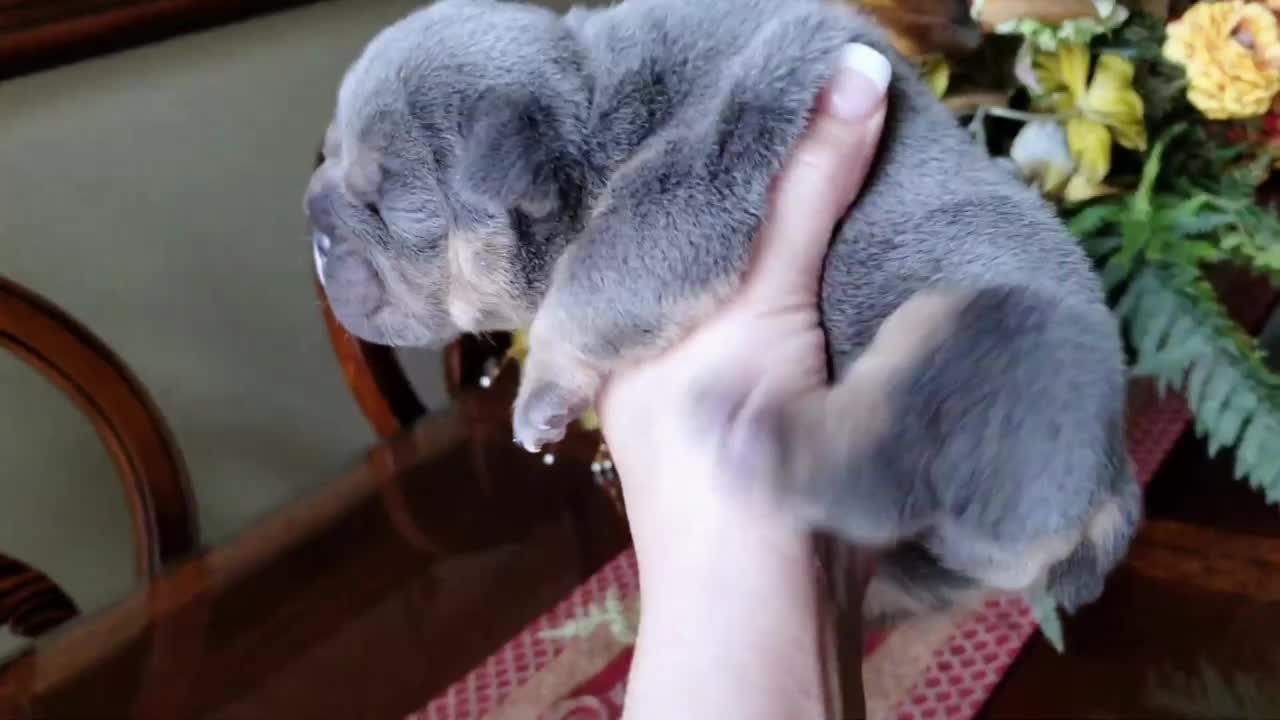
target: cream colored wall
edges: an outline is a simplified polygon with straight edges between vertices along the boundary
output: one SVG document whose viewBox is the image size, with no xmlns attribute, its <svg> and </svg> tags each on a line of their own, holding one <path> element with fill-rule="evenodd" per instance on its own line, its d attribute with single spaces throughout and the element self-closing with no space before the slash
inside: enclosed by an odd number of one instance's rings
<svg viewBox="0 0 1280 720">
<path fill-rule="evenodd" d="M 171 423 L 191 468 L 206 535 L 214 541 L 344 470 L 372 437 L 350 398 L 328 347 L 310 283 L 311 255 L 301 229 L 301 194 L 341 71 L 374 32 L 418 4 L 409 0 L 341 0 L 255 20 L 0 84 L 0 271 L 57 301 L 106 339 L 139 374 Z M 0 355 L 0 549 L 45 569 L 91 611 L 124 594 L 132 586 L 127 515 L 105 455 L 88 425 L 57 393 L 10 357 Z M 438 381 L 438 366 L 418 363 L 422 378 Z"/>
</svg>

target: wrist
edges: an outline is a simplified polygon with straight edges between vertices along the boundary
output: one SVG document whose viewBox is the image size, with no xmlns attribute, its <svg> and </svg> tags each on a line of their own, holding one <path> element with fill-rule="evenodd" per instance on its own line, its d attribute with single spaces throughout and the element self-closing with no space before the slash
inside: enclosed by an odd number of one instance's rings
<svg viewBox="0 0 1280 720">
<path fill-rule="evenodd" d="M 825 699 L 823 676 L 822 618 L 812 543 L 798 532 L 764 541 L 758 535 L 723 549 L 717 561 L 710 560 L 710 553 L 697 553 L 694 560 L 667 562 L 668 557 L 647 566 L 641 553 L 641 619 L 632 670 L 627 717 L 731 717 L 747 720 L 782 717 L 822 717 Z"/>
<path fill-rule="evenodd" d="M 751 480 L 738 477 L 727 478 L 715 462 L 700 462 L 686 454 L 678 461 L 648 463 L 639 467 L 617 465 L 631 530 L 642 573 L 687 574 L 692 579 L 718 575 L 745 561 L 755 568 L 764 560 L 801 566 L 813 557 L 814 547 L 810 529 L 766 495 L 750 490 Z"/>
<path fill-rule="evenodd" d="M 686 600 L 695 591 L 699 596 L 740 595 L 763 595 L 777 591 L 792 583 L 812 579 L 816 560 L 814 542 L 811 533 L 783 518 L 762 518 L 755 514 L 711 511 L 706 518 L 698 518 L 681 526 L 648 527 L 638 534 L 633 530 L 641 580 L 646 597 L 656 602 L 669 595 Z"/>
</svg>

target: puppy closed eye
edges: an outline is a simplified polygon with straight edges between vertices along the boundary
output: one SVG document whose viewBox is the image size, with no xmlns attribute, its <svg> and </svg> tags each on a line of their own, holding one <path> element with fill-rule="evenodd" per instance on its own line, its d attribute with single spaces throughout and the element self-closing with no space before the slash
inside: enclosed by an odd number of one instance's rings
<svg viewBox="0 0 1280 720">
<path fill-rule="evenodd" d="M 367 222 L 375 225 L 380 228 L 386 229 L 388 226 L 386 219 L 386 215 L 388 208 L 383 207 L 383 204 L 375 200 L 368 199 L 363 201 L 357 200 L 360 208 L 367 216 Z"/>
</svg>

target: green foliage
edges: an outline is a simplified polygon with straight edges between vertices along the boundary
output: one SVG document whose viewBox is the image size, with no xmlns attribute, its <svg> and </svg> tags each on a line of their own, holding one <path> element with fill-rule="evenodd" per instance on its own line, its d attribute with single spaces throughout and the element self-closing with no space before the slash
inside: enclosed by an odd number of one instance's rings
<svg viewBox="0 0 1280 720">
<path fill-rule="evenodd" d="M 1163 21 L 1146 12 L 1134 12 L 1127 22 L 1112 34 L 1094 43 L 1094 49 L 1099 52 L 1116 53 L 1129 59 L 1137 65 L 1134 86 L 1144 101 L 1145 119 L 1149 129 L 1163 127 L 1194 112 L 1185 98 L 1186 80 L 1182 68 L 1164 60 L 1161 51 L 1166 35 Z"/>
<path fill-rule="evenodd" d="M 1171 182 L 1175 193 L 1202 198 L 1201 213 L 1205 219 L 1220 221 L 1211 230 L 1217 231 L 1214 238 L 1223 260 L 1265 276 L 1273 283 L 1280 284 L 1280 217 L 1273 208 L 1260 206 L 1255 199 L 1256 187 L 1269 176 L 1275 158 L 1272 154 L 1242 144 L 1228 144 L 1214 139 L 1202 128 L 1196 128 L 1180 149 L 1177 165 L 1169 169 L 1168 176 L 1179 179 Z M 1241 123 L 1236 130 L 1247 134 L 1256 130 Z"/>
<path fill-rule="evenodd" d="M 1049 644 L 1060 654 L 1065 652 L 1065 643 L 1061 617 L 1055 600 L 1046 592 L 1040 591 L 1038 592 L 1030 593 L 1027 599 L 1033 615 L 1037 622 L 1039 630 Z"/>
<path fill-rule="evenodd" d="M 1115 309 L 1126 325 L 1126 334 L 1136 351 L 1135 374 L 1153 378 L 1161 389 L 1176 385 L 1183 393 L 1195 417 L 1196 431 L 1207 439 L 1212 454 L 1225 447 L 1236 447 L 1235 474 L 1263 492 L 1269 502 L 1280 503 L 1280 379 L 1267 368 L 1257 342 L 1229 318 L 1208 282 L 1199 273 L 1184 266 L 1150 263 L 1134 275 Z"/>
<path fill-rule="evenodd" d="M 1125 21 L 1079 35 L 1076 28 L 1017 23 L 1005 29 L 1019 31 L 1019 38 L 988 38 L 978 64 L 997 87 L 1019 87 L 1010 74 L 1027 55 L 990 41 L 1030 38 L 1031 46 L 1047 47 L 1063 40 L 1089 43 L 1092 54 L 1111 53 L 1126 57 L 1134 66 L 1133 84 L 1143 103 L 1143 118 L 1149 137 L 1157 138 L 1145 153 L 1116 147 L 1107 183 L 1121 192 L 1061 211 L 1100 272 L 1131 349 L 1134 374 L 1153 379 L 1162 392 L 1174 387 L 1187 398 L 1197 429 L 1215 453 L 1227 447 L 1236 449 L 1236 474 L 1262 491 L 1271 502 L 1280 503 L 1280 377 L 1268 367 L 1259 343 L 1230 318 L 1206 275 L 1211 269 L 1228 266 L 1261 276 L 1280 288 L 1280 215 L 1256 200 L 1258 186 L 1271 175 L 1276 158 L 1263 130 L 1261 117 L 1246 121 L 1208 121 L 1188 102 L 1184 69 L 1164 59 L 1165 20 L 1136 10 Z M 971 126 L 994 153 L 1004 153 L 1017 124 L 1046 116 L 1026 110 L 1026 92 L 1011 92 L 1009 108 L 979 110 Z M 1006 124 L 987 128 L 987 114 Z"/>
<path fill-rule="evenodd" d="M 1105 199 L 1073 212 L 1068 222 L 1100 269 L 1107 289 L 1117 297 L 1115 309 L 1134 353 L 1134 374 L 1153 379 L 1162 392 L 1173 386 L 1184 394 L 1193 413 L 1197 432 L 1208 440 L 1211 452 L 1236 447 L 1236 477 L 1247 480 L 1273 503 L 1280 503 L 1280 376 L 1269 369 L 1259 344 L 1230 318 L 1205 274 L 1209 267 L 1226 263 L 1264 274 L 1280 282 L 1280 219 L 1252 199 L 1259 163 L 1232 147 L 1215 143 L 1200 130 L 1177 125 L 1164 132 L 1146 159 L 1138 187 L 1129 195 Z"/>
</svg>

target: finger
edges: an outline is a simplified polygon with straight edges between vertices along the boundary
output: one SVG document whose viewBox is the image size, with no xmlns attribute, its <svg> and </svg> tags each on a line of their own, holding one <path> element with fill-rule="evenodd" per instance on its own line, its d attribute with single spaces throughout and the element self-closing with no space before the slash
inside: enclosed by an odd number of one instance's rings
<svg viewBox="0 0 1280 720">
<path fill-rule="evenodd" d="M 854 201 L 872 163 L 883 125 L 886 107 L 886 93 L 891 75 L 890 63 L 881 53 L 865 45 L 851 44 L 844 47 L 838 56 L 836 72 L 818 99 L 809 129 L 795 146 L 774 187 L 763 227 L 759 233 L 745 292 L 776 300 L 803 293 L 807 296 L 816 291 L 822 265 L 834 228 Z"/>
</svg>

